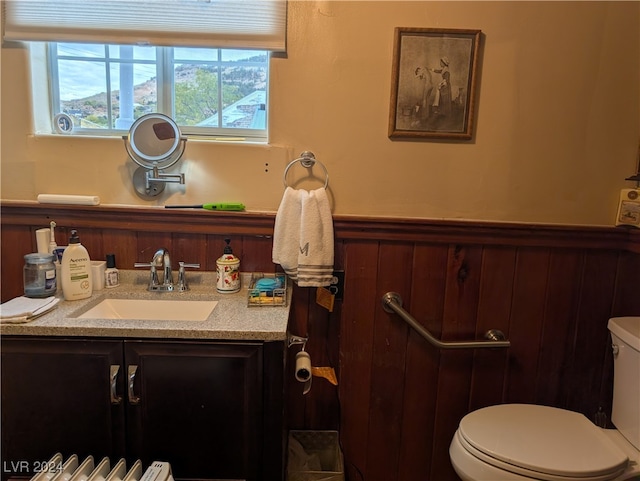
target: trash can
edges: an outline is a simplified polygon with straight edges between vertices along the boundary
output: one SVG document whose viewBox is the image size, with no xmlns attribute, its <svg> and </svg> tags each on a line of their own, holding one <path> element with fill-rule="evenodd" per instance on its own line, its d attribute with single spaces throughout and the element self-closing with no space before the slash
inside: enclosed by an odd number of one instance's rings
<svg viewBox="0 0 640 481">
<path fill-rule="evenodd" d="M 287 481 L 345 481 L 343 455 L 339 443 L 339 431 L 295 430 L 291 430 L 288 436 Z"/>
</svg>

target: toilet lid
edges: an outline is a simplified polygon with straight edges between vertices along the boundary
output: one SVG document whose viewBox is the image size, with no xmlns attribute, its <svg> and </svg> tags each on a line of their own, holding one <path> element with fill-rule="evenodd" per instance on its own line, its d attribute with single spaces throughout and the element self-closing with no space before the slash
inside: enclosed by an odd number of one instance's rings
<svg viewBox="0 0 640 481">
<path fill-rule="evenodd" d="M 505 404 L 480 409 L 465 416 L 460 422 L 459 433 L 468 445 L 482 453 L 485 460 L 495 460 L 501 468 L 511 470 L 508 466 L 514 466 L 514 472 L 531 471 L 552 476 L 572 478 L 577 477 L 607 479 L 613 478 L 625 469 L 629 459 L 602 432 L 583 415 L 575 412 L 544 406 L 521 404 Z"/>
</svg>

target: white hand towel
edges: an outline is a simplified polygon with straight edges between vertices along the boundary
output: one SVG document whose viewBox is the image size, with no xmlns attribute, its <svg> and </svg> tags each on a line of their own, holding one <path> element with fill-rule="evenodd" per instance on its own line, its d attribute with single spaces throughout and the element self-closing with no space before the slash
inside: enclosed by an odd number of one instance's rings
<svg viewBox="0 0 640 481">
<path fill-rule="evenodd" d="M 306 191 L 299 191 L 287 186 L 275 218 L 272 258 L 273 262 L 281 265 L 287 275 L 293 280 L 297 280 L 298 271 L 298 260 L 301 218 L 301 194 L 307 194 Z"/>
<path fill-rule="evenodd" d="M 29 298 L 22 296 L 10 300 L 0 305 L 0 323 L 22 323 L 27 322 L 47 312 L 56 306 L 60 299 L 53 296 L 45 298 Z"/>
<path fill-rule="evenodd" d="M 334 239 L 333 222 L 328 198 L 325 189 L 321 188 L 310 192 L 287 187 L 275 218 L 272 259 L 274 263 L 281 265 L 287 275 L 300 286 L 306 287 L 313 286 L 330 286 L 333 275 L 334 249 Z"/>
<path fill-rule="evenodd" d="M 333 275 L 334 251 L 334 239 L 333 222 L 328 198 L 324 187 L 310 192 L 305 196 L 301 196 L 301 205 L 300 246 L 298 258 L 298 285 L 303 287 L 312 286 L 330 286 Z"/>
</svg>

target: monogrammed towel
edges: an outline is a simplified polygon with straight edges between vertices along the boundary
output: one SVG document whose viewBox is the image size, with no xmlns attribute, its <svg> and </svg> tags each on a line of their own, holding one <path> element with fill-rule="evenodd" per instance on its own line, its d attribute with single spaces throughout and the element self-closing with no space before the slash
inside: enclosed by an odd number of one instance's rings
<svg viewBox="0 0 640 481">
<path fill-rule="evenodd" d="M 281 265 L 288 276 L 300 286 L 304 287 L 323 286 L 330 286 L 333 275 L 334 249 L 334 241 L 333 222 L 328 197 L 324 188 L 311 191 L 299 190 L 287 187 L 276 216 L 274 230 L 273 253 L 273 262 Z"/>
<path fill-rule="evenodd" d="M 324 187 L 309 192 L 307 196 L 301 196 L 301 202 L 300 251 L 298 257 L 298 286 L 330 286 L 333 275 L 334 251 L 334 240 L 333 223 L 328 198 Z"/>
<path fill-rule="evenodd" d="M 297 280 L 297 276 L 301 218 L 301 211 L 302 207 L 300 198 L 302 191 L 287 187 L 285 191 L 275 218 L 272 258 L 273 262 L 281 265 L 287 275 L 293 280 Z"/>
</svg>

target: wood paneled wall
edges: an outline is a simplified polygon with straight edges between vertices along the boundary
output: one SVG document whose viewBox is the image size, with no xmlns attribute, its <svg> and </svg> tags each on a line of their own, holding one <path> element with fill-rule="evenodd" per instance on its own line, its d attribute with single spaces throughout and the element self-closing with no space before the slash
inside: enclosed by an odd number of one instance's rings
<svg viewBox="0 0 640 481">
<path fill-rule="evenodd" d="M 448 481 L 457 479 L 449 463 L 448 446 L 461 416 L 474 409 L 502 402 L 537 403 L 576 410 L 591 418 L 600 407 L 610 414 L 612 370 L 607 321 L 611 316 L 640 315 L 640 289 L 636 281 L 640 266 L 640 236 L 637 231 L 602 227 L 581 227 L 396 219 L 370 219 L 344 217 L 334 219 L 336 268 L 345 270 L 344 300 L 330 313 L 315 303 L 314 289 L 295 288 L 289 331 L 310 337 L 307 346 L 315 366 L 334 366 L 340 379 L 337 389 L 322 378 L 314 378 L 312 391 L 303 397 L 301 385 L 288 376 L 287 397 L 288 420 L 290 429 L 339 429 L 348 480 Z M 49 206 L 6 202 L 2 207 L 2 301 L 21 294 L 22 255 L 35 250 L 35 230 L 56 219 L 59 245 L 65 244 L 69 229 L 77 228 L 92 257 L 99 258 L 114 251 L 120 268 L 130 268 L 136 261 L 147 261 L 158 247 L 168 247 L 175 261 L 198 262 L 211 271 L 228 235 L 245 271 L 275 271 L 271 258 L 273 215 L 244 213 L 168 212 L 161 209 Z M 383 310 L 380 298 L 390 290 L 402 295 L 405 309 L 440 339 L 453 340 L 480 338 L 490 328 L 501 329 L 513 344 L 508 350 L 437 351 L 398 317 Z"/>
</svg>

